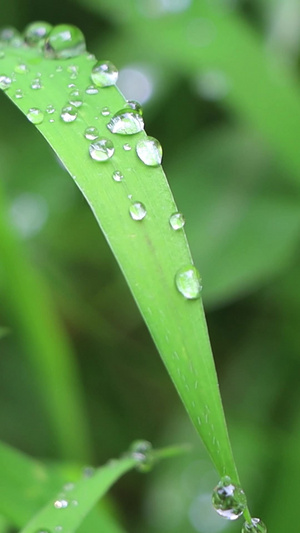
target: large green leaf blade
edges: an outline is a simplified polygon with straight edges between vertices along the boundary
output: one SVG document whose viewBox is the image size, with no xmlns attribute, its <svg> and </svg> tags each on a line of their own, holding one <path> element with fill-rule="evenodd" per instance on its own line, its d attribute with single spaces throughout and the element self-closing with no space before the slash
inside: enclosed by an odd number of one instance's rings
<svg viewBox="0 0 300 533">
<path fill-rule="evenodd" d="M 101 89 L 97 95 L 87 95 L 84 91 L 90 83 L 90 74 L 93 63 L 86 55 L 63 61 L 45 60 L 39 52 L 23 48 L 7 49 L 1 64 L 6 75 L 14 75 L 16 80 L 6 93 L 26 115 L 30 107 L 37 107 L 45 113 L 45 119 L 38 128 L 56 152 L 86 198 L 116 257 L 172 379 L 197 430 L 201 436 L 220 475 L 229 474 L 234 480 L 238 479 L 227 432 L 201 299 L 189 302 L 175 289 L 174 278 L 178 269 L 192 262 L 184 231 L 172 231 L 168 218 L 177 209 L 161 167 L 146 167 L 138 158 L 135 152 L 136 141 L 145 137 L 144 131 L 132 137 L 111 135 L 106 126 L 108 119 L 102 116 L 101 111 L 107 105 L 113 114 L 124 105 L 124 97 L 113 87 Z M 101 136 L 112 139 L 115 149 L 114 155 L 109 161 L 97 163 L 89 157 L 88 144 L 83 135 L 85 128 L 96 124 Z M 78 119 L 72 123 L 64 123 L 60 118 L 60 110 L 68 101 L 73 69 L 67 67 L 77 67 L 76 86 L 83 91 L 83 105 L 78 111 Z M 142 221 L 134 221 L 129 215 L 131 200 L 141 201 L 147 206 L 147 217 Z M 23 61 L 28 65 L 30 72 L 26 74 L 13 73 L 18 61 Z M 30 81 L 41 73 L 42 90 L 30 89 Z M 119 169 L 124 176 L 124 182 L 116 183 L 112 178 L 112 172 Z M 46 107 L 51 104 L 57 110 L 47 117 Z M 15 100 L 16 89 L 23 91 L 23 98 Z M 125 142 L 130 143 L 132 149 L 126 152 L 123 147 Z"/>
</svg>

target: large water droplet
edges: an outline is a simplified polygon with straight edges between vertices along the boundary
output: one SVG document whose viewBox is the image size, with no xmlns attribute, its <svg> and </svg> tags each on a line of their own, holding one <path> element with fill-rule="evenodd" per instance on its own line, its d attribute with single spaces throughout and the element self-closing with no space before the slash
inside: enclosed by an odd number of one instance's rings
<svg viewBox="0 0 300 533">
<path fill-rule="evenodd" d="M 144 473 L 149 471 L 152 469 L 154 462 L 154 457 L 152 445 L 150 442 L 143 440 L 139 440 L 132 443 L 130 447 L 130 454 L 137 462 L 137 468 L 139 471 Z"/>
<path fill-rule="evenodd" d="M 27 117 L 29 121 L 36 125 L 40 124 L 42 123 L 44 119 L 44 115 L 42 111 L 40 109 L 36 108 L 30 108 L 28 112 L 27 113 Z"/>
<path fill-rule="evenodd" d="M 125 105 L 124 107 L 126 108 L 130 108 L 134 110 L 140 114 L 141 115 L 143 114 L 142 107 L 140 103 L 134 100 L 128 100 Z"/>
<path fill-rule="evenodd" d="M 86 51 L 86 45 L 83 33 L 75 26 L 65 24 L 61 24 L 54 27 L 51 31 L 46 40 L 44 48 L 44 53 L 46 57 L 61 59 L 66 59 L 78 56 L 82 54 Z"/>
<path fill-rule="evenodd" d="M 94 84 L 99 87 L 106 87 L 114 85 L 117 81 L 118 77 L 118 71 L 116 67 L 109 61 L 98 61 L 92 70 L 91 74 L 91 78 Z"/>
<path fill-rule="evenodd" d="M 265 524 L 258 518 L 252 518 L 251 523 L 252 524 L 245 522 L 242 528 L 242 529 L 241 533 L 267 533 L 267 528 Z"/>
<path fill-rule="evenodd" d="M 75 121 L 77 117 L 77 108 L 71 105 L 65 105 L 61 111 L 61 115 L 60 115 L 62 119 L 65 123 L 69 123 Z"/>
<path fill-rule="evenodd" d="M 212 498 L 212 502 L 215 509 L 219 515 L 229 520 L 235 520 L 241 516 L 246 506 L 246 498 L 245 494 L 241 488 L 233 484 L 231 480 L 228 476 L 224 476 L 215 488 L 213 492 Z"/>
<path fill-rule="evenodd" d="M 157 166 L 161 164 L 162 156 L 162 148 L 158 140 L 152 137 L 147 137 L 146 139 L 142 139 L 137 143 L 136 150 L 138 157 L 148 166 Z"/>
<path fill-rule="evenodd" d="M 173 230 L 178 230 L 184 227 L 185 223 L 185 219 L 182 213 L 177 212 L 173 214 L 172 214 L 169 220 L 171 226 Z"/>
<path fill-rule="evenodd" d="M 131 110 L 125 108 L 119 111 L 115 114 L 107 125 L 107 128 L 113 133 L 123 135 L 132 135 L 138 133 L 142 131 L 144 127 L 144 122 L 142 117 L 137 111 Z"/>
<path fill-rule="evenodd" d="M 92 143 L 89 148 L 89 151 L 91 158 L 97 161 L 105 161 L 109 159 L 113 156 L 114 152 L 114 147 L 112 141 L 108 139 L 104 138 L 103 138 L 94 143 Z"/>
<path fill-rule="evenodd" d="M 93 126 L 89 127 L 87 127 L 84 133 L 85 138 L 89 140 L 96 140 L 99 136 L 99 132 L 97 128 Z"/>
<path fill-rule="evenodd" d="M 112 176 L 114 180 L 115 181 L 119 182 L 123 180 L 124 176 L 122 174 L 119 170 L 117 170 L 113 172 Z"/>
<path fill-rule="evenodd" d="M 20 33 L 14 27 L 9 26 L 1 28 L 0 33 L 0 41 L 6 44 L 13 44 L 17 41 L 21 39 Z"/>
<path fill-rule="evenodd" d="M 59 499 L 54 502 L 54 507 L 57 509 L 63 509 L 67 507 L 68 507 L 69 502 L 67 500 L 63 499 Z"/>
<path fill-rule="evenodd" d="M 77 89 L 74 89 L 74 90 L 70 92 L 69 99 L 69 103 L 74 106 L 76 107 L 80 107 L 83 103 L 81 92 Z"/>
<path fill-rule="evenodd" d="M 139 221 L 145 218 L 147 211 L 143 203 L 139 202 L 135 202 L 133 203 L 132 203 L 129 209 L 130 215 L 133 220 L 137 220 Z"/>
<path fill-rule="evenodd" d="M 30 46 L 38 46 L 40 47 L 44 45 L 45 40 L 49 34 L 53 27 L 52 25 L 46 22 L 42 21 L 38 21 L 30 24 L 25 28 L 24 33 L 24 38 L 26 43 Z"/>
<path fill-rule="evenodd" d="M 175 283 L 178 290 L 185 298 L 190 299 L 196 299 L 200 298 L 202 288 L 201 279 L 200 275 L 197 269 L 193 265 L 189 265 L 179 269 L 176 274 L 175 279 Z"/>
<path fill-rule="evenodd" d="M 12 80 L 8 76 L 4 75 L 0 75 L 0 89 L 5 90 L 9 89 L 10 85 L 11 87 Z"/>
</svg>

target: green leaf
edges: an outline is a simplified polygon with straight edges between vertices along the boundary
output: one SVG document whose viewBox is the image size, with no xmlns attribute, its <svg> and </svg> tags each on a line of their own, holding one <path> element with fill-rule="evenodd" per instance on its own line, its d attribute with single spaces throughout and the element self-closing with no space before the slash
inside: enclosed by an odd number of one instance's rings
<svg viewBox="0 0 300 533">
<path fill-rule="evenodd" d="M 1 70 L 10 77 L 13 73 L 16 80 L 6 93 L 26 115 L 31 107 L 39 108 L 45 115 L 43 122 L 37 127 L 51 145 L 66 167 L 88 202 L 121 268 L 178 392 L 220 475 L 228 474 L 235 481 L 239 481 L 228 437 L 211 349 L 201 300 L 186 300 L 176 289 L 174 279 L 178 270 L 192 262 L 184 231 L 175 231 L 170 228 L 169 218 L 177 209 L 162 168 L 145 166 L 135 153 L 136 141 L 147 138 L 144 132 L 131 136 L 113 135 L 107 128 L 108 118 L 101 114 L 103 107 L 108 107 L 112 115 L 124 106 L 124 98 L 115 87 L 100 89 L 98 94 L 87 94 L 84 89 L 91 84 L 90 74 L 94 61 L 87 55 L 61 61 L 45 59 L 37 49 L 20 48 L 6 48 Z M 97 126 L 101 135 L 112 142 L 115 150 L 113 157 L 105 162 L 95 162 L 89 155 L 89 143 L 84 137 L 84 130 L 90 126 Z M 82 91 L 83 105 L 78 108 L 78 118 L 69 124 L 60 119 L 61 110 L 69 100 L 70 85 L 73 81 L 76 70 L 76 86 Z M 147 216 L 141 221 L 133 220 L 128 213 L 132 201 L 142 202 L 147 207 Z M 29 73 L 13 72 L 20 60 L 28 66 Z M 35 90 L 30 87 L 32 81 L 40 73 L 41 89 Z M 124 180 L 118 184 L 111 177 L 116 169 L 124 175 Z M 54 106 L 55 112 L 49 116 L 45 110 L 50 105 Z M 22 90 L 23 98 L 15 99 L 15 90 Z M 125 142 L 130 144 L 132 150 L 126 151 L 123 147 Z"/>
</svg>

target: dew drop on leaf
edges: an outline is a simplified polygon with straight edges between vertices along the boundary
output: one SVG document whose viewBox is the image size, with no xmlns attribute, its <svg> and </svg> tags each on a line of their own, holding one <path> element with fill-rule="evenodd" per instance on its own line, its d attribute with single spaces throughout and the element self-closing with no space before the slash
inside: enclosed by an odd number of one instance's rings
<svg viewBox="0 0 300 533">
<path fill-rule="evenodd" d="M 92 95 L 98 94 L 99 90 L 93 85 L 91 85 L 87 87 L 85 91 L 87 94 Z"/>
<path fill-rule="evenodd" d="M 0 89 L 5 90 L 9 89 L 10 85 L 11 87 L 12 80 L 8 76 L 4 75 L 0 75 Z"/>
<path fill-rule="evenodd" d="M 132 203 L 129 209 L 130 215 L 133 220 L 135 220 L 139 221 L 145 218 L 147 212 L 146 208 L 143 203 L 139 202 L 136 202 Z"/>
<path fill-rule="evenodd" d="M 98 61 L 92 69 L 91 76 L 92 82 L 97 86 L 102 88 L 111 86 L 116 84 L 118 77 L 118 71 L 116 67 L 110 61 L 106 60 L 104 61 Z"/>
<path fill-rule="evenodd" d="M 80 107 L 83 103 L 81 92 L 77 89 L 75 89 L 69 93 L 69 103 L 74 106 L 76 107 Z"/>
<path fill-rule="evenodd" d="M 75 121 L 77 117 L 77 108 L 71 105 L 67 105 L 63 107 L 61 111 L 61 115 L 60 115 L 63 122 L 68 123 Z"/>
<path fill-rule="evenodd" d="M 124 107 L 126 108 L 130 108 L 137 112 L 141 115 L 143 114 L 142 107 L 140 103 L 134 100 L 128 100 L 125 105 Z"/>
<path fill-rule="evenodd" d="M 24 33 L 24 39 L 26 43 L 30 46 L 35 46 L 42 47 L 44 44 L 46 39 L 53 27 L 50 23 L 42 21 L 38 21 L 30 24 L 25 28 Z"/>
<path fill-rule="evenodd" d="M 21 89 L 17 89 L 15 92 L 15 95 L 14 95 L 16 99 L 20 99 L 23 98 L 23 93 Z"/>
<path fill-rule="evenodd" d="M 126 151 L 131 151 L 132 148 L 130 144 L 126 143 L 123 145 L 123 149 Z"/>
<path fill-rule="evenodd" d="M 142 117 L 137 111 L 132 110 L 126 109 L 122 109 L 115 114 L 107 125 L 107 127 L 111 132 L 115 134 L 126 135 L 131 135 L 136 134 L 140 132 L 144 129 L 144 122 Z"/>
<path fill-rule="evenodd" d="M 184 227 L 185 223 L 185 219 L 182 213 L 177 212 L 173 214 L 170 217 L 169 221 L 172 228 L 172 229 L 177 230 L 178 230 Z"/>
<path fill-rule="evenodd" d="M 141 140 L 137 143 L 136 150 L 138 156 L 142 162 L 148 166 L 158 166 L 161 164 L 162 156 L 162 148 L 158 140 L 152 137 L 148 137 Z"/>
<path fill-rule="evenodd" d="M 49 114 L 53 114 L 55 111 L 55 109 L 53 105 L 51 104 L 49 104 L 46 108 L 46 112 Z"/>
<path fill-rule="evenodd" d="M 38 108 L 30 108 L 28 112 L 27 113 L 27 117 L 29 121 L 36 125 L 37 125 L 42 123 L 44 119 L 44 115 L 42 111 Z"/>
<path fill-rule="evenodd" d="M 64 24 L 61 24 L 54 27 L 49 34 L 45 42 L 44 49 L 44 56 L 55 59 L 66 59 L 79 56 L 86 51 L 86 45 L 84 35 L 76 26 Z"/>
<path fill-rule="evenodd" d="M 96 142 L 91 144 L 89 148 L 89 151 L 91 158 L 97 161 L 105 161 L 109 159 L 113 156 L 114 152 L 114 148 L 113 143 L 109 139 L 103 138 Z"/>
<path fill-rule="evenodd" d="M 213 491 L 212 500 L 213 506 L 219 515 L 229 520 L 235 520 L 241 516 L 246 506 L 246 497 L 244 491 L 238 486 L 234 485 L 229 477 L 226 476 L 220 480 L 220 481 Z"/>
<path fill-rule="evenodd" d="M 202 287 L 201 281 L 201 277 L 197 269 L 192 265 L 188 265 L 181 268 L 177 271 L 175 278 L 175 283 L 178 290 L 185 298 L 190 299 L 196 299 L 200 298 Z"/>
<path fill-rule="evenodd" d="M 6 44 L 11 44 L 15 41 L 20 39 L 21 37 L 19 32 L 14 27 L 9 26 L 1 28 L 0 33 L 0 42 L 2 42 Z"/>
<path fill-rule="evenodd" d="M 120 171 L 118 170 L 117 170 L 113 172 L 112 176 L 114 180 L 114 181 L 119 182 L 123 180 L 124 178 L 124 177 Z"/>
<path fill-rule="evenodd" d="M 97 128 L 93 126 L 90 126 L 85 129 L 84 135 L 86 139 L 91 140 L 96 140 L 99 136 L 99 132 Z"/>
<path fill-rule="evenodd" d="M 267 528 L 265 524 L 258 518 L 252 518 L 251 520 L 251 524 L 245 522 L 242 528 L 242 529 L 241 533 L 267 533 Z"/>
<path fill-rule="evenodd" d="M 40 90 L 42 88 L 42 84 L 40 79 L 38 78 L 34 78 L 36 79 L 32 80 L 31 84 L 31 88 L 35 90 Z"/>
<path fill-rule="evenodd" d="M 108 116 L 110 115 L 110 111 L 108 107 L 103 107 L 102 111 L 101 112 L 102 116 Z"/>
<path fill-rule="evenodd" d="M 25 74 L 29 72 L 29 70 L 28 66 L 24 63 L 20 63 L 15 66 L 14 71 L 19 74 Z"/>
<path fill-rule="evenodd" d="M 66 499 L 59 499 L 54 502 L 54 507 L 57 509 L 63 509 L 68 507 L 69 503 Z"/>
<path fill-rule="evenodd" d="M 152 445 L 150 442 L 143 440 L 139 440 L 133 442 L 130 447 L 129 453 L 131 457 L 137 461 L 137 470 L 143 473 L 149 472 L 152 468 L 154 463 L 154 457 Z"/>
<path fill-rule="evenodd" d="M 70 75 L 70 79 L 74 80 L 75 79 L 78 77 L 79 69 L 80 68 L 76 65 L 70 65 L 67 67 L 67 71 Z"/>
</svg>

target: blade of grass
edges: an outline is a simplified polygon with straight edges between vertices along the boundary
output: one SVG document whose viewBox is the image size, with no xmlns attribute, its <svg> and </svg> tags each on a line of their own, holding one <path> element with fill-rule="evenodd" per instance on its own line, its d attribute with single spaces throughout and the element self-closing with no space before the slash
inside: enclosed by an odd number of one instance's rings
<svg viewBox="0 0 300 533">
<path fill-rule="evenodd" d="M 82 394 L 74 356 L 69 342 L 51 304 L 51 299 L 44 282 L 31 265 L 22 249 L 21 245 L 9 224 L 2 184 L 0 184 L 0 252 L 3 281 L 3 286 L 8 304 L 14 317 L 17 322 L 25 344 L 28 360 L 30 365 L 53 431 L 54 439 L 53 444 L 62 458 L 88 460 L 91 454 L 86 416 L 84 412 Z"/>
<path fill-rule="evenodd" d="M 15 75 L 16 80 L 6 93 L 26 115 L 30 107 L 39 107 L 43 112 L 50 103 L 57 110 L 51 117 L 52 122 L 45 118 L 38 128 L 59 156 L 87 200 L 115 255 L 179 394 L 220 475 L 227 474 L 237 483 L 238 476 L 229 441 L 203 308 L 201 300 L 187 301 L 175 288 L 174 277 L 180 267 L 191 264 L 192 260 L 184 231 L 175 232 L 170 227 L 169 218 L 177 209 L 162 168 L 145 166 L 135 153 L 135 142 L 146 137 L 144 132 L 129 138 L 111 134 L 106 127 L 108 121 L 100 112 L 105 105 L 114 113 L 124 106 L 124 98 L 115 87 L 100 89 L 99 94 L 89 95 L 84 92 L 91 81 L 90 74 L 93 63 L 88 56 L 84 55 L 61 62 L 44 59 L 39 51 L 22 47 L 17 49 L 7 48 L 1 65 L 7 75 L 12 75 L 18 61 L 24 61 L 30 70 L 30 74 Z M 88 145 L 83 135 L 86 127 L 95 124 L 95 115 L 100 134 L 111 140 L 115 149 L 114 157 L 104 163 L 97 163 L 89 157 Z M 60 111 L 68 100 L 70 72 L 77 68 L 76 86 L 83 91 L 83 105 L 78 111 L 78 118 L 72 123 L 64 123 L 60 118 Z M 132 197 L 146 205 L 148 214 L 142 222 L 135 221 L 128 215 Z M 42 73 L 43 90 L 35 91 L 30 90 L 30 80 L 37 76 L 38 72 Z M 119 169 L 126 178 L 120 183 L 113 182 L 112 172 Z M 15 89 L 23 90 L 24 98 L 14 101 Z M 129 142 L 133 150 L 123 151 L 124 142 Z"/>
</svg>

